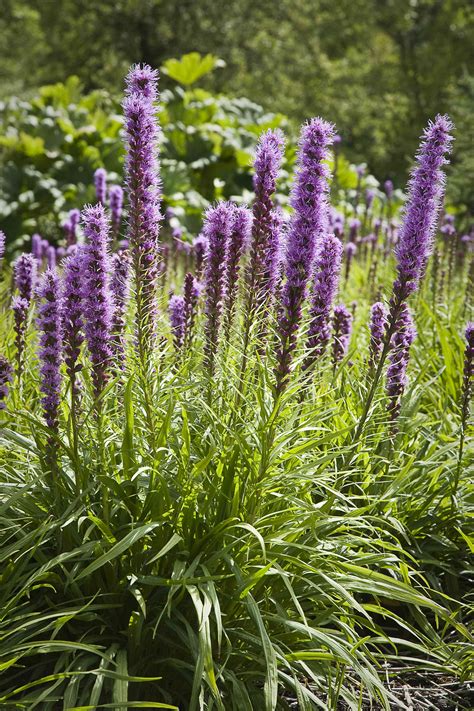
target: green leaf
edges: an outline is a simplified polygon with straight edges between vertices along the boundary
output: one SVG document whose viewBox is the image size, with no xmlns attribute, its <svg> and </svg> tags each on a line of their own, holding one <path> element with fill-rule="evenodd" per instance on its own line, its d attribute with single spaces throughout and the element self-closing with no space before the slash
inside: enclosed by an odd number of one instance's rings
<svg viewBox="0 0 474 711">
<path fill-rule="evenodd" d="M 181 84 L 188 86 L 192 85 L 198 80 L 218 67 L 222 67 L 226 64 L 220 59 L 211 54 L 204 55 L 204 57 L 197 52 L 191 52 L 191 53 L 183 55 L 181 59 L 170 59 L 164 62 L 162 68 L 162 72 Z"/>
</svg>

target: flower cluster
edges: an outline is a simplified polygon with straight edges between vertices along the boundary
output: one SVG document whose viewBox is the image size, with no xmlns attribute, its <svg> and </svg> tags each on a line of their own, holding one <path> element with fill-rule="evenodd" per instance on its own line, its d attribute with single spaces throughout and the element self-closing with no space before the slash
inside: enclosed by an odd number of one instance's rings
<svg viewBox="0 0 474 711">
<path fill-rule="evenodd" d="M 40 365 L 40 388 L 42 395 L 42 404 L 46 423 L 51 429 L 57 431 L 59 419 L 60 398 L 62 377 L 60 369 L 62 358 L 62 309 L 60 283 L 59 276 L 55 271 L 48 269 L 41 277 L 37 290 L 37 296 L 39 301 L 37 323 L 39 334 L 39 349 L 38 353 Z"/>
<path fill-rule="evenodd" d="M 406 373 L 409 360 L 410 348 L 416 336 L 416 331 L 410 311 L 409 307 L 404 303 L 395 326 L 395 332 L 391 339 L 391 348 L 389 358 L 390 365 L 387 370 L 386 392 L 389 399 L 388 408 L 392 420 L 395 420 L 399 415 L 402 396 L 408 381 Z"/>
<path fill-rule="evenodd" d="M 308 332 L 308 354 L 304 366 L 305 370 L 310 368 L 316 360 L 323 354 L 331 335 L 331 310 L 338 288 L 342 254 L 343 249 L 340 240 L 333 235 L 325 235 L 322 240 L 316 256 L 313 281 L 313 288 L 310 309 L 310 322 Z"/>
<path fill-rule="evenodd" d="M 334 137 L 334 127 L 320 118 L 314 118 L 303 128 L 299 146 L 297 174 L 291 197 L 291 202 L 294 212 L 288 230 L 285 271 L 286 280 L 283 287 L 279 317 L 279 347 L 277 355 L 276 380 L 276 393 L 281 392 L 285 387 L 289 373 L 296 341 L 296 334 L 300 324 L 302 305 L 305 298 L 308 280 L 312 271 L 316 247 L 327 221 L 327 201 L 329 170 L 325 162 Z"/>
<path fill-rule="evenodd" d="M 84 329 L 92 367 L 92 380 L 96 397 L 100 395 L 110 375 L 112 352 L 112 334 L 113 300 L 110 288 L 110 257 L 108 249 L 109 231 L 109 221 L 103 205 L 87 206 L 83 212 L 83 227 L 87 242 L 84 248 L 82 263 Z"/>
</svg>

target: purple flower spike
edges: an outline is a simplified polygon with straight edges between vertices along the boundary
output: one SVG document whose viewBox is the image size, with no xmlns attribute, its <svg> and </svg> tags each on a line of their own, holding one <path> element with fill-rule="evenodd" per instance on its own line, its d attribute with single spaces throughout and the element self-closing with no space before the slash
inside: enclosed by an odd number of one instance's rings
<svg viewBox="0 0 474 711">
<path fill-rule="evenodd" d="M 344 304 L 339 304 L 334 308 L 333 323 L 333 335 L 332 358 L 334 368 L 347 355 L 352 329 L 352 325 L 353 317 L 351 313 Z"/>
<path fill-rule="evenodd" d="M 55 269 L 57 261 L 56 249 L 52 245 L 48 245 L 47 249 L 46 254 L 47 265 L 49 269 Z"/>
<path fill-rule="evenodd" d="M 474 322 L 468 322 L 465 332 L 465 336 L 466 342 L 464 358 L 463 378 L 461 408 L 461 433 L 460 446 L 458 458 L 458 469 L 461 466 L 465 435 L 465 431 L 468 424 L 470 412 L 470 402 L 473 388 L 474 370 Z"/>
<path fill-rule="evenodd" d="M 246 277 L 249 297 L 256 298 L 256 306 L 261 305 L 266 297 L 265 280 L 268 269 L 267 256 L 271 241 L 274 228 L 274 207 L 272 196 L 276 189 L 276 185 L 284 151 L 284 137 L 281 131 L 268 130 L 261 137 L 257 146 L 254 163 L 255 174 L 253 180 L 255 199 L 252 210 L 253 214 L 252 232 L 250 246 L 250 255 Z"/>
<path fill-rule="evenodd" d="M 444 190 L 444 174 L 442 168 L 447 162 L 445 154 L 449 153 L 452 142 L 451 131 L 453 126 L 448 117 L 438 115 L 434 122 L 430 122 L 424 133 L 417 157 L 417 164 L 412 172 L 409 184 L 409 192 L 402 226 L 396 250 L 398 276 L 394 284 L 394 293 L 401 302 L 417 289 L 419 282 L 425 270 L 428 258 L 432 250 L 433 238 Z"/>
<path fill-rule="evenodd" d="M 48 269 L 42 276 L 37 291 L 39 302 L 37 324 L 39 332 L 39 349 L 38 353 L 40 364 L 40 389 L 43 396 L 42 403 L 45 419 L 48 426 L 56 432 L 58 428 L 61 384 L 62 379 L 60 371 L 62 340 L 62 310 L 59 277 L 55 271 Z"/>
<path fill-rule="evenodd" d="M 64 224 L 63 222 L 63 229 L 65 233 L 66 239 L 66 243 L 68 247 L 76 244 L 77 240 L 77 233 L 76 235 L 77 228 L 80 222 L 80 211 L 77 209 L 73 209 L 69 211 L 68 218 Z"/>
<path fill-rule="evenodd" d="M 237 296 L 241 257 L 250 238 L 252 222 L 252 213 L 245 207 L 236 207 L 234 211 L 232 229 L 228 244 L 226 297 L 225 300 L 225 327 L 226 339 L 228 338 L 232 321 L 235 304 Z"/>
<path fill-rule="evenodd" d="M 14 317 L 15 343 L 16 348 L 17 374 L 18 378 L 20 378 L 23 370 L 23 364 L 25 344 L 25 337 L 28 313 L 29 303 L 25 298 L 17 296 L 13 297 L 11 305 Z"/>
<path fill-rule="evenodd" d="M 109 190 L 109 197 L 113 237 L 116 238 L 120 231 L 122 215 L 123 199 L 123 191 L 120 185 L 112 185 Z"/>
<path fill-rule="evenodd" d="M 10 362 L 0 353 L 0 410 L 5 409 L 5 400 L 7 399 L 9 391 L 9 383 L 11 383 L 13 374 L 13 368 Z"/>
<path fill-rule="evenodd" d="M 186 317 L 185 300 L 183 296 L 173 295 L 170 299 L 168 308 L 171 328 L 175 348 L 177 352 L 181 351 L 183 347 L 185 339 L 186 323 Z"/>
<path fill-rule="evenodd" d="M 372 189 L 367 189 L 365 195 L 365 200 L 366 208 L 369 209 L 372 205 L 375 195 L 375 191 Z"/>
<path fill-rule="evenodd" d="M 77 248 L 73 254 L 65 259 L 63 270 L 63 299 L 62 322 L 62 332 L 64 352 L 64 359 L 73 394 L 76 395 L 78 391 L 77 374 L 82 368 L 79 362 L 80 351 L 84 340 L 83 305 L 83 248 Z"/>
<path fill-rule="evenodd" d="M 218 346 L 218 342 L 223 306 L 226 294 L 227 259 L 228 241 L 230 237 L 234 220 L 234 206 L 229 203 L 222 202 L 208 209 L 205 216 L 204 233 L 208 241 L 208 248 L 206 257 L 204 278 L 205 284 L 205 313 L 206 313 L 204 354 L 206 367 L 211 375 L 214 371 L 215 356 Z"/>
<path fill-rule="evenodd" d="M 400 315 L 395 325 L 395 331 L 391 341 L 391 349 L 389 357 L 390 364 L 387 370 L 387 374 L 386 391 L 389 398 L 388 409 L 392 420 L 395 420 L 399 415 L 401 403 L 401 398 L 408 382 L 406 372 L 409 360 L 409 354 L 411 345 L 416 336 L 416 331 L 410 311 L 407 305 L 403 304 Z"/>
<path fill-rule="evenodd" d="M 140 359 L 144 363 L 151 351 L 153 341 L 156 316 L 155 296 L 159 264 L 158 234 L 161 217 L 160 212 L 161 186 L 158 161 L 158 141 L 160 133 L 154 103 L 157 98 L 157 86 L 158 73 L 147 65 L 132 67 L 127 77 L 126 97 L 123 103 L 125 119 L 126 151 L 126 184 L 129 204 L 128 235 L 133 262 L 137 311 L 138 336 L 137 340 Z"/>
<path fill-rule="evenodd" d="M 98 168 L 94 174 L 94 181 L 96 197 L 96 201 L 104 205 L 106 204 L 107 185 L 106 186 L 107 176 L 106 170 L 102 168 Z"/>
<path fill-rule="evenodd" d="M 197 279 L 199 279 L 201 275 L 208 246 L 208 242 L 207 237 L 203 234 L 199 234 L 195 239 L 193 243 L 193 249 L 195 260 L 195 270 Z"/>
<path fill-rule="evenodd" d="M 31 253 L 38 263 L 40 264 L 43 257 L 43 251 L 41 235 L 35 233 L 31 238 Z"/>
<path fill-rule="evenodd" d="M 331 333 L 330 321 L 332 306 L 338 287 L 343 249 L 340 241 L 333 235 L 325 235 L 322 241 L 315 260 L 314 279 L 310 310 L 310 323 L 308 333 L 308 347 L 309 353 L 303 366 L 305 370 L 310 368 L 323 353 L 330 339 Z"/>
<path fill-rule="evenodd" d="M 124 250 L 113 255 L 112 262 L 112 268 L 111 289 L 113 297 L 114 306 L 112 326 L 113 339 L 112 346 L 115 358 L 119 363 L 120 367 L 124 367 L 125 353 L 125 334 L 126 318 L 130 289 L 130 283 L 131 261 L 130 255 Z"/>
<path fill-rule="evenodd" d="M 264 279 L 263 282 L 265 292 L 266 291 L 268 298 L 273 298 L 279 287 L 281 281 L 285 242 L 287 225 L 285 215 L 281 207 L 277 207 L 272 211 L 270 234 L 268 248 L 266 253 Z"/>
<path fill-rule="evenodd" d="M 84 248 L 83 265 L 83 303 L 85 326 L 85 333 L 92 365 L 92 378 L 95 396 L 99 397 L 110 376 L 112 352 L 112 335 L 113 301 L 109 282 L 110 260 L 108 250 L 109 222 L 104 207 L 99 205 L 86 207 L 83 212 L 83 226 L 87 242 Z"/>
<path fill-rule="evenodd" d="M 383 341 L 387 326 L 388 312 L 388 308 L 381 302 L 376 302 L 371 306 L 370 329 L 369 360 L 369 368 L 373 369 L 376 365 L 381 354 L 383 346 Z"/>
<path fill-rule="evenodd" d="M 394 189 L 393 182 L 389 179 L 385 181 L 384 186 L 384 190 L 388 200 L 391 200 L 393 196 L 393 191 Z"/>
<path fill-rule="evenodd" d="M 185 336 L 185 346 L 189 348 L 192 342 L 198 301 L 201 291 L 201 287 L 199 283 L 192 273 L 188 272 L 185 277 L 184 284 L 185 316 L 186 321 Z"/>
<path fill-rule="evenodd" d="M 5 234 L 4 232 L 0 230 L 0 267 L 1 267 L 5 251 L 5 247 L 6 239 Z"/>
<path fill-rule="evenodd" d="M 302 305 L 306 295 L 307 283 L 313 267 L 316 245 L 320 239 L 326 222 L 329 169 L 324 161 L 328 158 L 334 135 L 334 126 L 319 118 L 315 118 L 302 128 L 298 157 L 298 169 L 291 197 L 291 201 L 294 211 L 289 227 L 286 254 L 286 281 L 283 287 L 279 317 L 279 337 L 280 343 L 277 356 L 276 379 L 276 394 L 282 392 L 285 388 L 291 364 L 301 317 Z"/>
<path fill-rule="evenodd" d="M 16 259 L 14 266 L 14 277 L 15 285 L 21 297 L 30 303 L 36 285 L 37 267 L 37 261 L 33 255 L 29 253 L 23 253 Z"/>
</svg>

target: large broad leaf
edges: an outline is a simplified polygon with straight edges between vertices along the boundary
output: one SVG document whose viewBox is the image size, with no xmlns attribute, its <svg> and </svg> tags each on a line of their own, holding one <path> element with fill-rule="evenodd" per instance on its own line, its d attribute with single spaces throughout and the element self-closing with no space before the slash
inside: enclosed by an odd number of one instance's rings
<svg viewBox="0 0 474 711">
<path fill-rule="evenodd" d="M 189 86 L 196 82 L 200 78 L 214 70 L 215 68 L 225 66 L 225 62 L 211 54 L 204 55 L 204 57 L 197 52 L 192 52 L 183 56 L 181 60 L 175 59 L 170 59 L 165 62 L 162 68 L 162 72 L 181 84 Z"/>
</svg>

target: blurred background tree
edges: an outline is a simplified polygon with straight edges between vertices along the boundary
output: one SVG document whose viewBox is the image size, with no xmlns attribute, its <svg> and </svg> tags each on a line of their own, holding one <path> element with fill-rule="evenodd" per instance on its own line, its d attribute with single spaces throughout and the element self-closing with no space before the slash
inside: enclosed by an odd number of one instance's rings
<svg viewBox="0 0 474 711">
<path fill-rule="evenodd" d="M 3 59 L 0 69 L 1 94 L 26 96 L 41 85 L 64 80 L 72 74 L 79 76 L 87 91 L 104 87 L 117 92 L 122 88 L 123 76 L 130 63 L 142 60 L 159 67 L 166 59 L 194 51 L 216 55 L 225 59 L 226 67 L 205 77 L 203 87 L 232 96 L 245 96 L 263 105 L 266 110 L 286 113 L 294 124 L 318 113 L 335 122 L 344 140 L 344 152 L 355 162 L 365 162 L 380 179 L 389 176 L 402 183 L 422 126 L 438 112 L 449 110 L 456 120 L 457 106 L 453 99 L 460 96 L 463 130 L 472 136 L 472 122 L 467 118 L 474 113 L 472 90 L 466 90 L 472 56 L 473 4 L 467 0 L 258 0 L 179 0 L 0 0 L 0 48 Z M 170 86 L 170 80 L 163 76 L 162 87 Z"/>
</svg>

